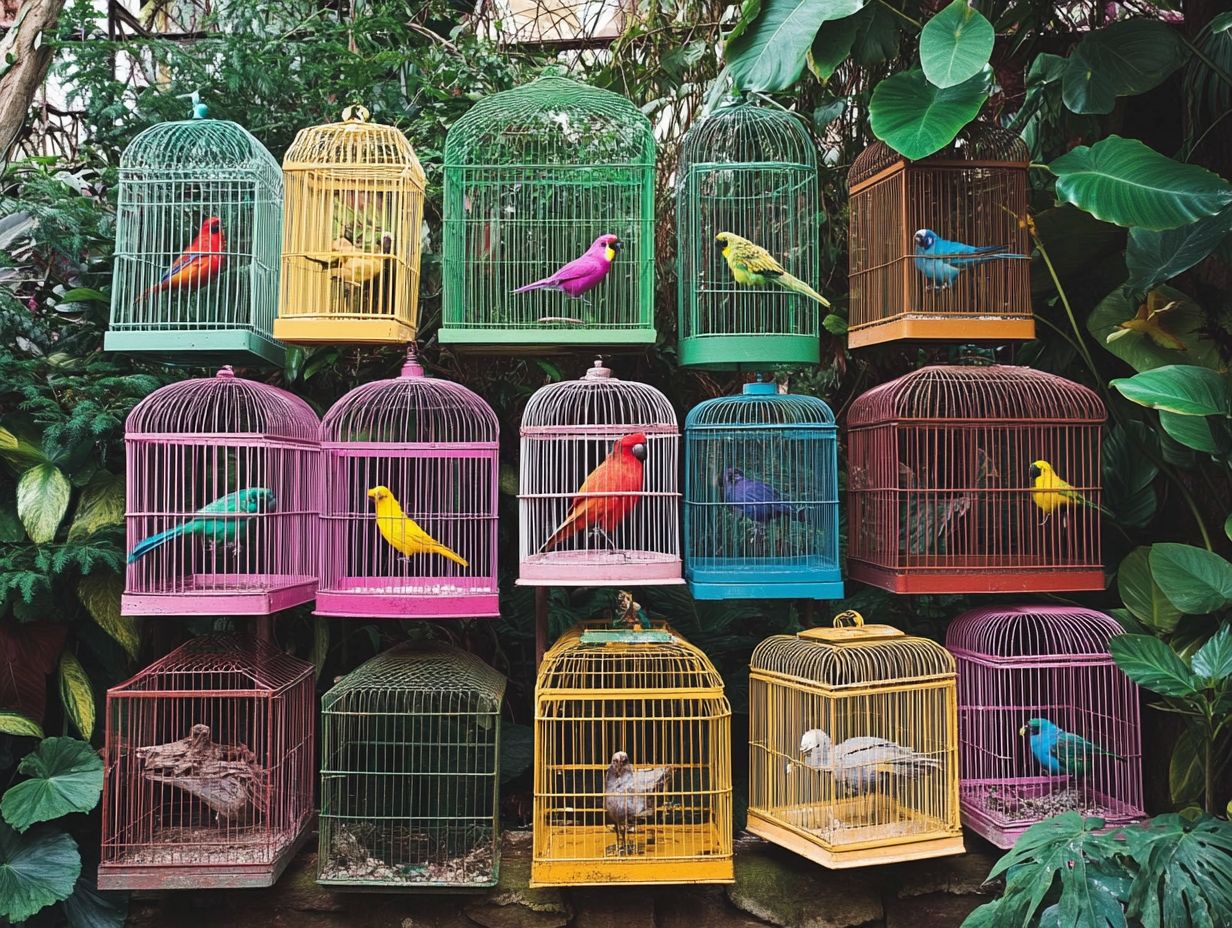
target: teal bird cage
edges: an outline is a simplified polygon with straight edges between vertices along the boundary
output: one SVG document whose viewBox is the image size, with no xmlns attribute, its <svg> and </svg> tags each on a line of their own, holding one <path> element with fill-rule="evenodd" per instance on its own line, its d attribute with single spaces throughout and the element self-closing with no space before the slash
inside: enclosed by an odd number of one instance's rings
<svg viewBox="0 0 1232 928">
<path fill-rule="evenodd" d="M 696 599 L 841 599 L 845 593 L 839 567 L 837 448 L 835 418 L 827 403 L 815 397 L 778 392 L 776 384 L 759 381 L 745 385 L 741 395 L 707 400 L 687 413 L 685 429 L 685 576 Z"/>
<path fill-rule="evenodd" d="M 649 120 L 626 98 L 558 76 L 549 76 L 481 100 L 448 131 L 445 147 L 442 344 L 493 351 L 566 350 L 573 346 L 640 347 L 655 343 L 653 311 L 655 142 Z"/>
<path fill-rule="evenodd" d="M 813 364 L 819 362 L 821 303 L 774 282 L 774 273 L 765 273 L 766 282 L 752 285 L 736 280 L 718 236 L 732 233 L 766 250 L 779 268 L 816 289 L 819 282 L 819 204 L 817 155 L 812 139 L 800 119 L 792 113 L 735 100 L 697 119 L 682 141 L 676 191 L 680 364 L 713 369 L 754 369 L 780 364 Z"/>
<path fill-rule="evenodd" d="M 116 229 L 115 262 L 109 328 L 104 341 L 105 350 L 154 356 L 166 362 L 199 366 L 227 363 L 282 366 L 285 348 L 271 335 L 277 305 L 283 193 L 282 173 L 277 161 L 252 134 L 234 122 L 207 118 L 204 104 L 194 104 L 194 119 L 157 124 L 141 132 L 124 151 L 120 161 Z"/>
</svg>

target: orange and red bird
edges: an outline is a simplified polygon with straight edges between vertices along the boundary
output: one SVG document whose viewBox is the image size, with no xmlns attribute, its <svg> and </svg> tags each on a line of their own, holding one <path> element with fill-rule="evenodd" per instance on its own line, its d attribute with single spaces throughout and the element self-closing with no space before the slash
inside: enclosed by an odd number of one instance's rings
<svg viewBox="0 0 1232 928">
<path fill-rule="evenodd" d="M 170 290 L 191 290 L 203 286 L 218 275 L 223 267 L 225 247 L 221 220 L 217 217 L 209 217 L 203 223 L 197 235 L 171 266 L 156 285 L 148 289 L 141 295 L 141 300 L 154 293 Z"/>
<path fill-rule="evenodd" d="M 573 499 L 569 515 L 545 543 L 540 551 L 549 551 L 580 532 L 598 531 L 606 535 L 614 530 L 636 505 L 643 487 L 644 463 L 647 453 L 646 437 L 644 433 L 633 433 L 620 439 L 605 459 L 588 476 Z"/>
</svg>

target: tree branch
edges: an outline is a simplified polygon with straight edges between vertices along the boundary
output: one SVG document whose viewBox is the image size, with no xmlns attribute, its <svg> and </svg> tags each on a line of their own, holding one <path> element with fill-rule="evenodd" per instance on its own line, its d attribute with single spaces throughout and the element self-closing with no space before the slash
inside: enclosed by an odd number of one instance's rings
<svg viewBox="0 0 1232 928">
<path fill-rule="evenodd" d="M 52 42 L 41 41 L 43 36 L 52 33 L 66 0 L 25 0 L 18 9 L 14 25 L 0 42 L 0 166 L 7 164 L 9 153 L 18 139 L 36 94 L 44 79 L 52 58 Z"/>
</svg>

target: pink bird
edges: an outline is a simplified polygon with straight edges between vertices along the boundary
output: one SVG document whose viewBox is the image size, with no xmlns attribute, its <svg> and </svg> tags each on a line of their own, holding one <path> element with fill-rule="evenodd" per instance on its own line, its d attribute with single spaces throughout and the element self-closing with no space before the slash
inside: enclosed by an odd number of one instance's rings
<svg viewBox="0 0 1232 928">
<path fill-rule="evenodd" d="M 608 275 L 615 257 L 623 246 L 615 234 L 604 234 L 599 236 L 583 255 L 565 265 L 550 276 L 518 288 L 511 292 L 518 293 L 544 289 L 558 290 L 573 298 L 580 298 L 599 284 Z"/>
</svg>

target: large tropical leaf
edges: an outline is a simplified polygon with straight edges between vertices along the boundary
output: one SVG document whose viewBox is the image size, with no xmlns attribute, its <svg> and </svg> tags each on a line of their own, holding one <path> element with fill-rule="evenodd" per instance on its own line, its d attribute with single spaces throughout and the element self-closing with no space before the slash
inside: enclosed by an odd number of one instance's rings
<svg viewBox="0 0 1232 928">
<path fill-rule="evenodd" d="M 59 468 L 49 462 L 34 466 L 21 475 L 17 489 L 17 511 L 30 539 L 38 545 L 52 541 L 68 507 L 71 495 L 71 485 Z"/>
<path fill-rule="evenodd" d="M 1109 650 L 1120 669 L 1137 684 L 1160 695 L 1182 697 L 1195 695 L 1198 682 L 1188 668 L 1168 645 L 1152 635 L 1127 634 L 1113 637 L 1109 642 Z"/>
<path fill-rule="evenodd" d="M 22 923 L 49 905 L 67 898 L 72 892 L 81 871 L 80 853 L 72 837 L 57 829 L 48 827 L 35 829 L 23 836 L 0 821 L 0 917 L 16 924 Z"/>
<path fill-rule="evenodd" d="M 1144 928 L 1210 928 L 1228 924 L 1232 911 L 1232 823 L 1205 815 L 1192 822 L 1180 814 L 1170 813 L 1157 816 L 1141 828 L 1141 839 L 1136 842 L 1135 855 L 1140 861 L 1130 894 L 1128 915 L 1138 918 Z"/>
<path fill-rule="evenodd" d="M 845 18 L 857 12 L 863 7 L 865 0 L 762 0 L 752 21 L 742 29 L 737 29 L 727 45 L 725 54 L 730 72 L 738 87 L 748 92 L 776 92 L 788 89 L 799 79 L 815 36 L 823 22 Z"/>
<path fill-rule="evenodd" d="M 1119 378 L 1111 381 L 1111 385 L 1127 398 L 1140 405 L 1183 415 L 1197 416 L 1228 415 L 1232 396 L 1226 378 L 1207 368 L 1191 365 L 1174 364 L 1161 367 L 1139 373 L 1129 378 Z"/>
<path fill-rule="evenodd" d="M 1179 807 L 1199 800 L 1204 789 L 1204 757 L 1205 753 L 1203 732 L 1196 724 L 1186 725 L 1175 745 L 1169 764 L 1169 791 L 1172 802 Z"/>
<path fill-rule="evenodd" d="M 929 81 L 940 89 L 960 84 L 981 72 L 988 63 L 994 46 L 995 34 L 992 26 L 984 16 L 970 6 L 967 0 L 954 0 L 925 24 L 920 36 L 919 51 L 922 70 Z"/>
<path fill-rule="evenodd" d="M 8 710 L 0 710 L 0 733 L 20 737 L 33 737 L 42 739 L 44 734 L 40 725 L 26 716 L 20 713 Z"/>
<path fill-rule="evenodd" d="M 1136 19 L 1120 21 L 1087 34 L 1069 56 L 1063 75 L 1063 102 L 1074 113 L 1105 114 L 1113 112 L 1117 97 L 1143 93 L 1155 87 L 1187 60 L 1186 49 L 1176 29 L 1157 20 Z"/>
<path fill-rule="evenodd" d="M 1157 543 L 1151 547 L 1150 562 L 1152 575 L 1166 597 L 1179 609 L 1188 614 L 1203 614 L 1217 611 L 1232 603 L 1232 564 L 1219 555 L 1198 547 L 1174 543 Z"/>
<path fill-rule="evenodd" d="M 1157 499 L 1152 484 L 1158 474 L 1158 468 L 1149 456 L 1141 452 L 1144 445 L 1155 444 L 1142 423 L 1132 422 L 1125 426 L 1114 427 L 1103 444 L 1103 503 L 1117 521 L 1124 526 L 1143 527 L 1156 513 Z"/>
<path fill-rule="evenodd" d="M 103 573 L 91 573 L 78 583 L 78 597 L 96 623 L 122 646 L 131 659 L 136 659 L 140 645 L 140 632 L 135 619 L 121 615 L 121 600 L 123 588 L 123 580 L 115 574 Z"/>
<path fill-rule="evenodd" d="M 1177 228 L 1164 231 L 1155 231 L 1135 228 L 1130 230 L 1126 255 L 1126 264 L 1130 275 L 1126 285 L 1136 292 L 1142 292 L 1171 279 L 1195 266 L 1211 254 L 1232 232 L 1232 207 Z"/>
<path fill-rule="evenodd" d="M 23 473 L 30 468 L 43 463 L 49 463 L 36 437 L 14 424 L 12 429 L 0 426 L 0 458 L 17 474 Z"/>
<path fill-rule="evenodd" d="M 98 754 L 88 743 L 70 737 L 54 737 L 43 740 L 36 750 L 23 759 L 18 769 L 29 778 L 8 788 L 0 800 L 0 813 L 8 824 L 23 833 L 32 825 L 76 812 L 89 812 L 98 804 L 103 783 L 102 761 Z"/>
<path fill-rule="evenodd" d="M 1164 411 L 1159 411 L 1160 424 L 1169 437 L 1185 447 L 1209 454 L 1221 453 L 1227 449 L 1227 443 L 1222 431 L 1218 432 L 1210 426 L 1213 420 L 1205 417 L 1181 415 Z"/>
<path fill-rule="evenodd" d="M 1126 608 L 1143 624 L 1159 631 L 1170 632 L 1175 628 L 1183 613 L 1172 604 L 1155 582 L 1151 572 L 1149 561 L 1150 546 L 1143 546 L 1135 549 L 1122 560 L 1117 572 L 1117 582 L 1118 592 Z"/>
<path fill-rule="evenodd" d="M 0 708 L 16 710 L 40 725 L 44 718 L 47 678 L 57 665 L 67 632 L 66 626 L 41 621 L 19 624 L 8 622 L 0 623 Z"/>
<path fill-rule="evenodd" d="M 65 650 L 61 656 L 59 666 L 59 688 L 62 704 L 68 717 L 85 740 L 89 741 L 93 733 L 95 721 L 95 701 L 92 685 L 85 670 L 76 656 L 71 651 Z"/>
<path fill-rule="evenodd" d="M 1224 365 L 1216 344 L 1203 333 L 1207 321 L 1204 311 L 1184 293 L 1164 284 L 1153 289 L 1141 300 L 1119 287 L 1102 300 L 1090 314 L 1087 321 L 1088 330 L 1103 347 L 1139 372 L 1174 364 L 1192 364 L 1222 371 Z"/>
<path fill-rule="evenodd" d="M 68 534 L 68 540 L 75 541 L 87 537 L 102 528 L 123 524 L 125 513 L 124 477 L 101 471 L 83 488 Z"/>
<path fill-rule="evenodd" d="M 128 911 L 128 898 L 125 892 L 99 892 L 94 876 L 83 875 L 78 879 L 71 896 L 63 901 L 62 909 L 69 928 L 124 928 Z"/>
<path fill-rule="evenodd" d="M 828 80 L 834 73 L 842 62 L 850 55 L 862 22 L 860 14 L 822 23 L 813 40 L 808 57 L 808 64 L 813 73 L 821 80 Z"/>
<path fill-rule="evenodd" d="M 895 74 L 879 82 L 873 92 L 870 103 L 870 126 L 877 137 L 908 159 L 921 159 L 945 147 L 979 112 L 987 98 L 991 73 L 986 69 L 961 84 L 940 89 L 928 81 L 920 68 Z"/>
<path fill-rule="evenodd" d="M 1232 626 L 1225 624 L 1191 657 L 1191 669 L 1197 675 L 1204 678 L 1212 685 L 1217 684 L 1232 677 Z"/>
</svg>

